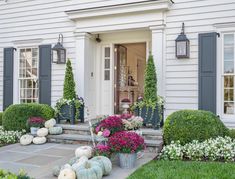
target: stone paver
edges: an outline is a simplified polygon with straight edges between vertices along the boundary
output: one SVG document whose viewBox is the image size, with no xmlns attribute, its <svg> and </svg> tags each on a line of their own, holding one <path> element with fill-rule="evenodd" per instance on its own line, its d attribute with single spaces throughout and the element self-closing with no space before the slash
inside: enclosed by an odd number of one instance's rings
<svg viewBox="0 0 235 179">
<path fill-rule="evenodd" d="M 30 176 L 36 179 L 56 179 L 52 175 L 52 170 L 54 166 L 59 165 L 63 165 L 68 162 L 70 158 L 74 157 L 74 150 L 81 145 L 59 144 L 54 144 L 49 143 L 42 145 L 37 145 L 21 146 L 18 144 L 2 147 L 0 149 L 0 168 L 8 170 L 12 172 L 17 173 L 21 169 L 25 170 L 28 174 Z M 134 169 L 128 170 L 121 169 L 118 164 L 116 159 L 113 160 L 113 169 L 111 175 L 103 178 L 108 179 L 124 179 L 141 166 L 156 157 L 157 153 L 145 153 L 144 156 L 137 161 L 137 165 Z"/>
</svg>

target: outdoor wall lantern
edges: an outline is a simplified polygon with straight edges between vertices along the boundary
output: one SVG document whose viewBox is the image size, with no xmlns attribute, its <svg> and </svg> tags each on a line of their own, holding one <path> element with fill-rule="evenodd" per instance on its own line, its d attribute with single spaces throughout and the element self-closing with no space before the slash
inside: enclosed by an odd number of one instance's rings
<svg viewBox="0 0 235 179">
<path fill-rule="evenodd" d="M 178 59 L 183 58 L 189 58 L 190 56 L 190 42 L 186 35 L 185 34 L 185 26 L 183 22 L 182 24 L 182 28 L 181 33 L 177 38 L 175 41 L 176 43 L 176 56 Z"/>
<path fill-rule="evenodd" d="M 57 43 L 52 49 L 52 57 L 53 63 L 61 64 L 65 64 L 66 62 L 66 50 L 63 46 L 63 35 L 61 34 L 59 34 L 59 38 Z"/>
</svg>

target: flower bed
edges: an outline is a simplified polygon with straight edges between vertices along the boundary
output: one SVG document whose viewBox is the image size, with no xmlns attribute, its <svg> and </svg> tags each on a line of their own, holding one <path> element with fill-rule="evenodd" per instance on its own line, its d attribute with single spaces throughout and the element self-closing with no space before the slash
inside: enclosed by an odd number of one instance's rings
<svg viewBox="0 0 235 179">
<path fill-rule="evenodd" d="M 160 159 L 167 160 L 184 160 L 205 161 L 217 161 L 230 162 L 234 162 L 235 160 L 235 140 L 229 137 L 218 137 L 214 139 L 211 138 L 203 142 L 200 142 L 196 140 L 192 142 L 185 145 L 181 145 L 179 141 L 175 142 L 173 142 L 169 145 L 165 146 L 161 152 L 160 157 Z"/>
<path fill-rule="evenodd" d="M 25 130 L 19 131 L 5 131 L 1 125 L 0 128 L 0 145 L 4 146 L 2 145 L 12 144 L 18 142 L 21 136 L 26 132 Z"/>
</svg>

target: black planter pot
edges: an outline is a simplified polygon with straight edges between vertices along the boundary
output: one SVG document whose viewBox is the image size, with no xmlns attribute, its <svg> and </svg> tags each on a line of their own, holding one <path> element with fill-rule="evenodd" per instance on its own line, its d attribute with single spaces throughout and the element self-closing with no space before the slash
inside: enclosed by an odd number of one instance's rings
<svg viewBox="0 0 235 179">
<path fill-rule="evenodd" d="M 162 109 L 160 112 L 158 106 L 156 106 L 156 108 L 154 110 L 150 107 L 145 106 L 141 109 L 138 109 L 140 108 L 135 109 L 135 115 L 140 116 L 142 117 L 144 121 L 143 122 L 144 126 L 151 126 L 155 129 L 160 129 L 164 124 L 163 115 L 163 106 L 160 108 Z"/>
<path fill-rule="evenodd" d="M 57 122 L 59 125 L 60 121 L 66 120 L 67 121 L 71 121 L 69 122 L 73 125 L 75 124 L 76 116 L 76 109 L 75 104 L 68 105 L 66 104 L 62 106 L 60 112 L 57 117 Z M 80 110 L 79 114 L 79 118 L 81 123 L 84 123 L 84 105 L 82 105 L 79 110 Z"/>
</svg>

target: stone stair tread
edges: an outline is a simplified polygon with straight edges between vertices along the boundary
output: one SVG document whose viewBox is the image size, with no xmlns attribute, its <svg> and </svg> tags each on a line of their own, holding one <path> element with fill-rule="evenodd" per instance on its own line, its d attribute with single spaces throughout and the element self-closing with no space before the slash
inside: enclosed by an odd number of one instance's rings
<svg viewBox="0 0 235 179">
<path fill-rule="evenodd" d="M 72 125 L 60 124 L 55 125 L 63 128 L 63 130 L 76 130 L 85 131 L 89 131 L 90 130 L 88 125 Z"/>
<path fill-rule="evenodd" d="M 48 135 L 48 138 L 51 139 L 69 140 L 76 141 L 90 141 L 88 142 L 92 141 L 91 136 L 87 135 L 70 134 L 69 134 L 63 134 L 59 135 Z M 152 146 L 157 147 L 162 145 L 163 143 L 163 141 L 161 140 L 145 140 L 146 145 L 148 146 Z"/>
</svg>

